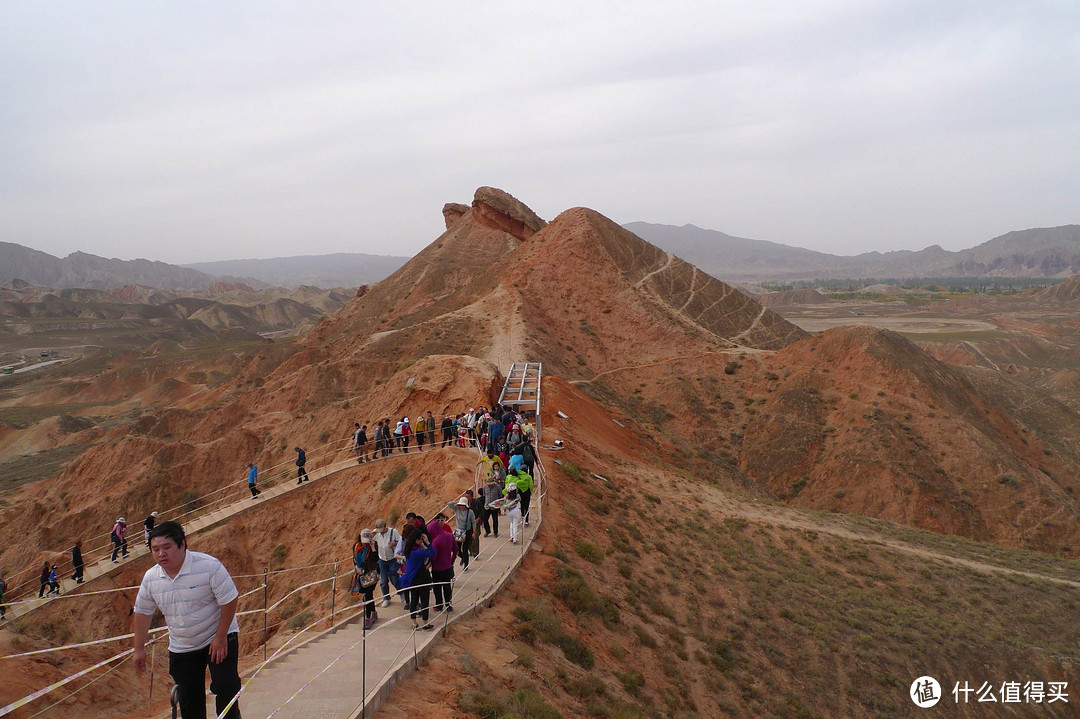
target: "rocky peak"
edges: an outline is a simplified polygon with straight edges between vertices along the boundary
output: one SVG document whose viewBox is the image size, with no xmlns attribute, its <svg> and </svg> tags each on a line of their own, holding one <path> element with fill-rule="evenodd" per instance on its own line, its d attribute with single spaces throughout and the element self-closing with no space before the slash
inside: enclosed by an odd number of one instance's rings
<svg viewBox="0 0 1080 719">
<path fill-rule="evenodd" d="M 533 212 L 530 208 L 506 192 L 496 188 L 484 186 L 476 190 L 472 206 L 475 215 L 480 222 L 487 226 L 507 233 L 521 240 L 526 240 L 548 224 Z M 444 217 L 447 210 L 444 206 Z"/>
<path fill-rule="evenodd" d="M 454 224 L 463 216 L 467 214 L 471 211 L 471 206 L 460 203 L 446 203 L 442 211 L 444 218 L 446 229 L 449 229 Z"/>
</svg>

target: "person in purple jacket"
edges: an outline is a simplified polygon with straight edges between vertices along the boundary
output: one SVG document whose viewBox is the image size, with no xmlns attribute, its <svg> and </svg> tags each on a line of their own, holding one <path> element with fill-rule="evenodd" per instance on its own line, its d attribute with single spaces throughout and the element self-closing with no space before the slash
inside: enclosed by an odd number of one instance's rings
<svg viewBox="0 0 1080 719">
<path fill-rule="evenodd" d="M 405 536 L 403 554 L 405 558 L 405 570 L 400 579 L 399 590 L 408 590 L 410 615 L 415 629 L 431 630 L 435 628 L 429 621 L 429 608 L 431 575 L 424 561 L 435 557 L 435 550 L 429 547 L 426 535 L 417 527 L 411 527 Z M 423 619 L 425 625 L 419 626 L 418 617 Z"/>
<path fill-rule="evenodd" d="M 431 562 L 431 570 L 435 602 L 434 612 L 444 611 L 453 612 L 451 583 L 454 577 L 453 563 L 457 556 L 457 543 L 454 539 L 452 531 L 446 523 L 446 517 L 441 511 L 427 526 L 432 537 L 431 546 L 435 551 L 435 555 Z"/>
</svg>

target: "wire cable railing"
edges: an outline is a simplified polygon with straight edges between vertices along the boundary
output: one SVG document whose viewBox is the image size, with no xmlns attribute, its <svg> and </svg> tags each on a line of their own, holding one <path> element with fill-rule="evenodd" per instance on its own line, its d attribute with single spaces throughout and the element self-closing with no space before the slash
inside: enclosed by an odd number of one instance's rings
<svg viewBox="0 0 1080 719">
<path fill-rule="evenodd" d="M 263 616 L 263 639 L 264 661 L 256 668 L 256 673 L 280 654 L 306 632 L 328 619 L 333 622 L 336 606 L 334 598 L 338 589 L 337 580 L 339 576 L 348 576 L 348 574 L 340 575 L 337 570 L 341 561 L 333 562 L 323 562 L 295 567 L 282 568 L 271 572 L 267 570 L 260 574 L 237 575 L 234 579 L 261 578 L 265 581 L 237 598 L 244 598 L 262 591 L 264 596 L 264 607 L 237 612 L 237 616 L 245 619 L 259 615 Z M 281 618 L 272 624 L 266 623 L 266 616 L 272 611 L 278 610 L 288 598 L 296 595 L 304 590 L 329 582 L 333 583 L 328 594 L 331 604 L 331 611 L 329 615 L 323 615 L 306 626 L 290 638 L 269 657 L 265 656 L 266 645 L 269 630 L 293 621 L 304 613 L 303 607 L 289 616 Z M 133 650 L 127 650 L 39 690 L 7 707 L 0 708 L 0 717 L 84 676 L 91 672 L 119 659 L 121 661 L 107 671 L 33 716 L 37 716 L 62 703 L 76 694 L 84 688 L 104 678 L 127 660 Z M 306 583 L 293 589 L 269 606 L 266 602 L 266 578 L 280 573 L 328 567 L 332 565 L 335 567 L 334 575 Z M 134 634 L 126 634 L 97 640 L 4 656 L 0 656 L 0 659 L 9 659 L 47 653 L 123 640 L 132 638 Z M 326 469 L 334 463 L 333 456 L 335 446 L 339 451 L 348 447 L 351 439 L 327 443 L 307 454 L 309 458 L 314 457 L 325 456 L 324 452 L 331 452 L 331 461 L 319 469 Z M 134 586 L 87 592 L 81 592 L 77 594 L 59 595 L 66 598 L 84 597 L 135 590 L 139 588 Z M 218 510 L 212 508 L 226 500 L 232 500 L 232 504 L 247 504 L 243 502 L 236 502 L 233 497 L 221 498 L 203 506 L 199 516 L 206 516 Z M 473 486 L 474 492 L 480 491 L 483 476 L 482 463 L 478 460 L 473 478 Z M 246 484 L 247 478 L 212 491 L 202 497 L 207 498 Z M 465 437 L 466 445 L 474 449 L 481 458 L 485 455 L 478 439 L 471 437 Z M 279 469 L 280 475 L 271 479 L 277 479 L 278 483 L 290 474 L 289 470 L 280 471 L 284 463 L 274 466 L 270 471 Z M 30 604 L 36 603 L 40 600 L 26 600 L 3 603 L 7 605 Z M 176 516 L 187 517 L 189 522 L 193 519 L 192 515 L 197 509 Z M 537 466 L 541 468 L 538 474 L 538 489 L 542 470 L 539 457 L 537 455 Z M 151 630 L 151 634 L 166 631 L 165 626 Z M 480 565 L 483 565 L 492 560 L 494 554 L 490 554 Z M 497 578 L 496 582 L 501 581 L 513 566 Z M 260 482 L 261 488 L 273 486 L 273 484 Z M 349 616 L 345 621 L 350 621 L 361 613 L 357 613 Z M 188 502 L 171 509 L 180 509 L 192 502 Z M 424 586 L 435 586 L 436 582 L 425 585 L 418 585 L 417 589 Z M 397 621 L 409 615 L 407 613 L 391 621 Z M 525 544 L 522 541 L 521 552 L 524 556 Z M 440 511 L 446 506 L 441 504 L 436 511 Z M 385 626 L 390 622 L 385 622 L 379 626 Z M 333 472 L 325 472 L 324 477 Z M 151 678 L 151 696 L 153 690 Z M 162 517 L 161 522 L 168 518 Z M 340 622 L 339 627 L 346 622 Z M 158 639 L 154 638 L 151 644 Z M 436 443 L 432 443 L 432 449 Z"/>
<path fill-rule="evenodd" d="M 157 521 L 175 521 L 186 524 L 202 519 L 233 505 L 247 505 L 246 499 L 237 500 L 234 494 L 247 488 L 247 477 L 180 504 L 158 513 Z M 335 458 L 346 449 L 352 455 L 352 438 L 327 442 L 306 453 L 310 464 L 329 458 L 325 463 L 311 470 L 312 478 L 320 478 L 351 465 L 348 460 Z M 25 577 L 20 581 L 10 580 L 6 594 L 13 599 L 5 601 L 5 605 L 16 605 L 39 602 L 43 598 L 27 599 L 34 592 L 34 580 L 24 576 L 40 570 L 29 567 L 16 575 Z M 294 461 L 284 461 L 267 469 L 260 477 L 258 484 L 260 491 L 280 486 L 293 477 Z M 105 562 L 111 555 L 114 544 L 109 538 L 112 530 L 107 534 L 95 535 L 94 539 L 104 538 L 107 542 L 83 551 L 83 567 Z M 60 579 L 60 575 L 66 575 L 74 569 L 73 561 L 69 558 L 57 563 L 58 582 L 62 585 L 71 579 Z M 127 553 L 132 557 L 138 557 L 147 552 L 141 540 Z M 483 456 L 478 440 L 466 438 L 467 444 Z M 395 447 L 385 457 L 391 456 L 397 448 L 399 458 L 411 454 Z M 172 514 L 186 507 L 192 507 L 178 514 Z M 341 467 L 329 469 L 340 463 Z M 380 456 L 373 462 L 385 458 Z M 419 451 L 415 456 L 423 456 Z"/>
</svg>

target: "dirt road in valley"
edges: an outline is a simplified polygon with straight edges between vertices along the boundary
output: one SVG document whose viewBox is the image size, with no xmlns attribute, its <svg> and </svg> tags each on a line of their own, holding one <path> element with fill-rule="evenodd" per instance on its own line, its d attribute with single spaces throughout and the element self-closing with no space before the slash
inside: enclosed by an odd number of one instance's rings
<svg viewBox="0 0 1080 719">
<path fill-rule="evenodd" d="M 854 520 L 842 514 L 820 516 L 820 520 L 797 510 L 781 506 L 740 501 L 729 496 L 718 494 L 715 502 L 723 515 L 796 529 L 813 531 L 853 540 L 859 540 L 907 554 L 954 564 L 987 574 L 1000 573 L 1080 588 L 1080 582 L 1038 572 L 1020 570 L 988 562 L 979 561 L 913 545 L 903 541 L 894 539 L 854 526 Z"/>
</svg>

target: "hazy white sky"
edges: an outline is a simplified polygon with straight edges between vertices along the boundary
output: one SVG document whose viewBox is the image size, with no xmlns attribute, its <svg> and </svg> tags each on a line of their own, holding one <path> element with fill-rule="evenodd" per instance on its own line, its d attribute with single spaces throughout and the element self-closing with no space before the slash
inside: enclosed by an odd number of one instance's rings
<svg viewBox="0 0 1080 719">
<path fill-rule="evenodd" d="M 570 206 L 589 206 L 622 223 L 636 220 L 701 227 L 840 254 L 941 245 L 951 250 L 969 247 L 1014 229 L 1080 223 L 1080 4 L 1075 0 L 803 0 L 541 3 L 27 2 L 0 2 L 0 238 L 62 256 L 76 250 L 125 259 L 140 257 L 179 262 L 346 251 L 412 255 L 443 232 L 442 203 L 469 202 L 477 185 L 500 186 L 549 219 Z"/>
</svg>

